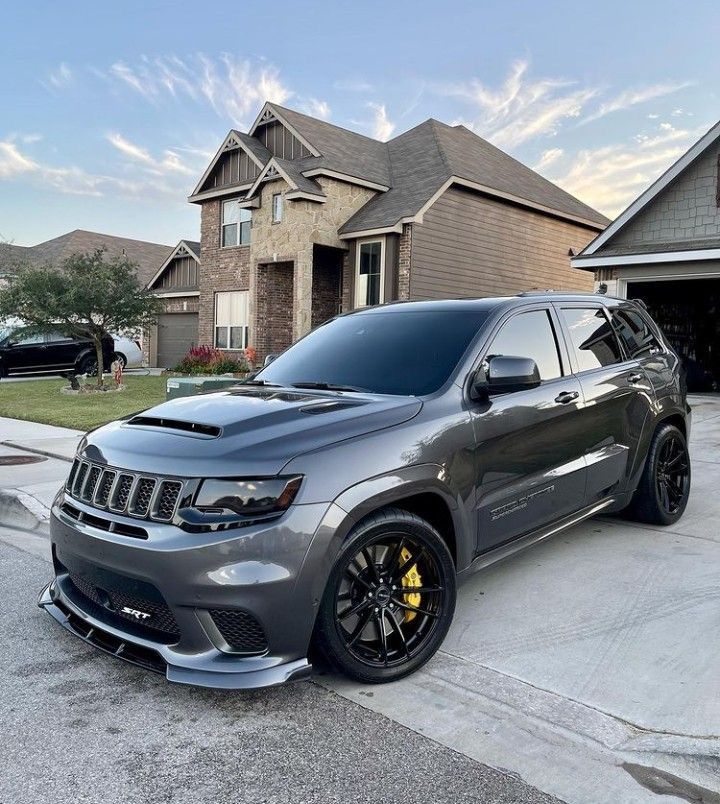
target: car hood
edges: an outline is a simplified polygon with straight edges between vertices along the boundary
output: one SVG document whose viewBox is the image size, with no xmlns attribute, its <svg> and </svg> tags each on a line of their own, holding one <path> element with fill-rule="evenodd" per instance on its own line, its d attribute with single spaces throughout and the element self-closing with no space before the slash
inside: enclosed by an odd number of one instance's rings
<svg viewBox="0 0 720 804">
<path fill-rule="evenodd" d="M 279 473 L 286 463 L 299 455 L 344 440 L 400 424 L 415 416 L 423 404 L 417 398 L 268 388 L 232 388 L 223 391 L 172 400 L 125 420 L 112 423 L 89 433 L 81 451 L 88 459 L 118 467 L 155 474 L 192 477 L 225 476 L 269 476 Z"/>
</svg>

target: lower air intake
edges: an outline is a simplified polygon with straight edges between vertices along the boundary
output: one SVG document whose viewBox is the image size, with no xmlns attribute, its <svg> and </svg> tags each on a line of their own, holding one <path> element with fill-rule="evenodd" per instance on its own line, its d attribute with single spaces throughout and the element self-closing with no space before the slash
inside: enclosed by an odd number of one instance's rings
<svg viewBox="0 0 720 804">
<path fill-rule="evenodd" d="M 254 617 L 245 611 L 212 609 L 208 611 L 214 623 L 224 640 L 234 651 L 251 654 L 257 654 L 265 652 L 268 648 L 266 636 L 262 627 Z"/>
</svg>

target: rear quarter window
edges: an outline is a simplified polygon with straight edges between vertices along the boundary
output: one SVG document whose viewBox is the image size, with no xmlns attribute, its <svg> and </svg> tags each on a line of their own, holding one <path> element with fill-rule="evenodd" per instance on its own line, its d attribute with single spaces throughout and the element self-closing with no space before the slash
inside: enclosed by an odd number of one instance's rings
<svg viewBox="0 0 720 804">
<path fill-rule="evenodd" d="M 561 313 L 570 336 L 572 346 L 578 366 L 578 371 L 586 371 L 622 362 L 624 358 L 618 340 L 607 316 L 603 308 L 562 308 Z"/>
</svg>

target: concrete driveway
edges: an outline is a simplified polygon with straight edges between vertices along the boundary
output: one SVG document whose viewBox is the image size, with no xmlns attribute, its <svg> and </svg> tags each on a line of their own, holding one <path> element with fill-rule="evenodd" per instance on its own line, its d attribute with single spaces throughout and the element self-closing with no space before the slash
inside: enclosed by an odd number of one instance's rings
<svg viewBox="0 0 720 804">
<path fill-rule="evenodd" d="M 203 791 L 224 796 L 236 762 L 255 800 L 347 800 L 349 779 L 359 800 L 541 801 L 544 792 L 569 802 L 608 802 L 693 801 L 720 804 L 720 453 L 720 396 L 693 397 L 694 416 L 692 437 L 693 491 L 685 517 L 671 529 L 658 529 L 607 518 L 592 520 L 472 577 L 461 589 L 454 625 L 437 657 L 416 675 L 388 686 L 361 686 L 332 675 L 317 674 L 314 683 L 238 697 L 181 689 L 98 654 L 62 632 L 32 605 L 36 589 L 47 575 L 47 538 L 40 532 L 0 532 L 0 562 L 9 574 L 0 611 L 6 684 L 0 700 L 12 719 L 0 737 L 0 747 L 27 767 L 0 782 L 0 801 L 39 801 L 68 783 L 76 761 L 122 783 L 124 801 L 146 801 L 133 782 L 150 753 L 162 756 L 163 794 L 175 800 L 197 800 Z M 43 741 L 22 741 L 42 712 L 41 732 L 73 728 L 61 762 L 48 777 Z M 367 709 L 365 718 L 319 694 L 318 684 Z M 366 759 L 391 786 L 374 787 L 361 770 Z M 181 774 L 177 770 L 198 761 L 210 782 Z M 33 468 L 58 478 L 68 467 L 49 461 Z M 335 755 L 355 751 L 346 768 L 335 765 Z M 59 437 L 66 434 L 31 431 L 25 437 Z M 289 742 L 277 737 L 274 727 L 293 733 Z M 394 796 L 398 785 L 408 785 L 405 796 Z M 123 761 L 130 744 L 132 764 Z M 409 771 L 419 761 L 422 775 Z"/>
<path fill-rule="evenodd" d="M 691 400 L 694 410 L 691 444 L 693 487 L 688 510 L 676 527 L 660 529 L 609 518 L 596 518 L 540 545 L 477 574 L 462 587 L 454 624 L 438 656 L 422 671 L 404 681 L 371 689 L 335 678 L 325 682 L 339 693 L 467 755 L 518 773 L 526 781 L 567 801 L 614 802 L 652 801 L 660 790 L 691 801 L 720 801 L 720 751 L 720 396 L 697 396 Z"/>
</svg>

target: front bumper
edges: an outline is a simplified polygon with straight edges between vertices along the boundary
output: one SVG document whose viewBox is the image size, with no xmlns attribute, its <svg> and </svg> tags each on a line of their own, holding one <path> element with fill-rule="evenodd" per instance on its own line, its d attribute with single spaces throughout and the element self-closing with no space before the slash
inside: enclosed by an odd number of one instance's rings
<svg viewBox="0 0 720 804">
<path fill-rule="evenodd" d="M 262 687 L 307 677 L 311 671 L 307 654 L 327 565 L 327 555 L 341 511 L 331 504 L 293 505 L 278 521 L 215 533 L 190 534 L 175 526 L 147 523 L 147 540 L 118 535 L 70 518 L 61 508 L 61 497 L 51 511 L 51 538 L 56 577 L 41 593 L 37 603 L 67 630 L 96 647 L 125 660 L 166 675 L 169 681 L 202 686 L 235 689 Z M 248 614 L 261 626 L 264 637 L 262 648 L 251 651 L 232 649 L 210 615 L 217 611 Z M 120 614 L 116 594 L 118 578 L 126 584 L 131 614 Z M 132 589 L 155 590 L 154 608 L 132 601 Z M 143 607 L 154 619 L 160 609 L 167 615 L 163 623 L 150 628 L 151 619 L 135 621 L 132 612 Z M 92 516 L 99 511 L 71 502 Z"/>
</svg>

